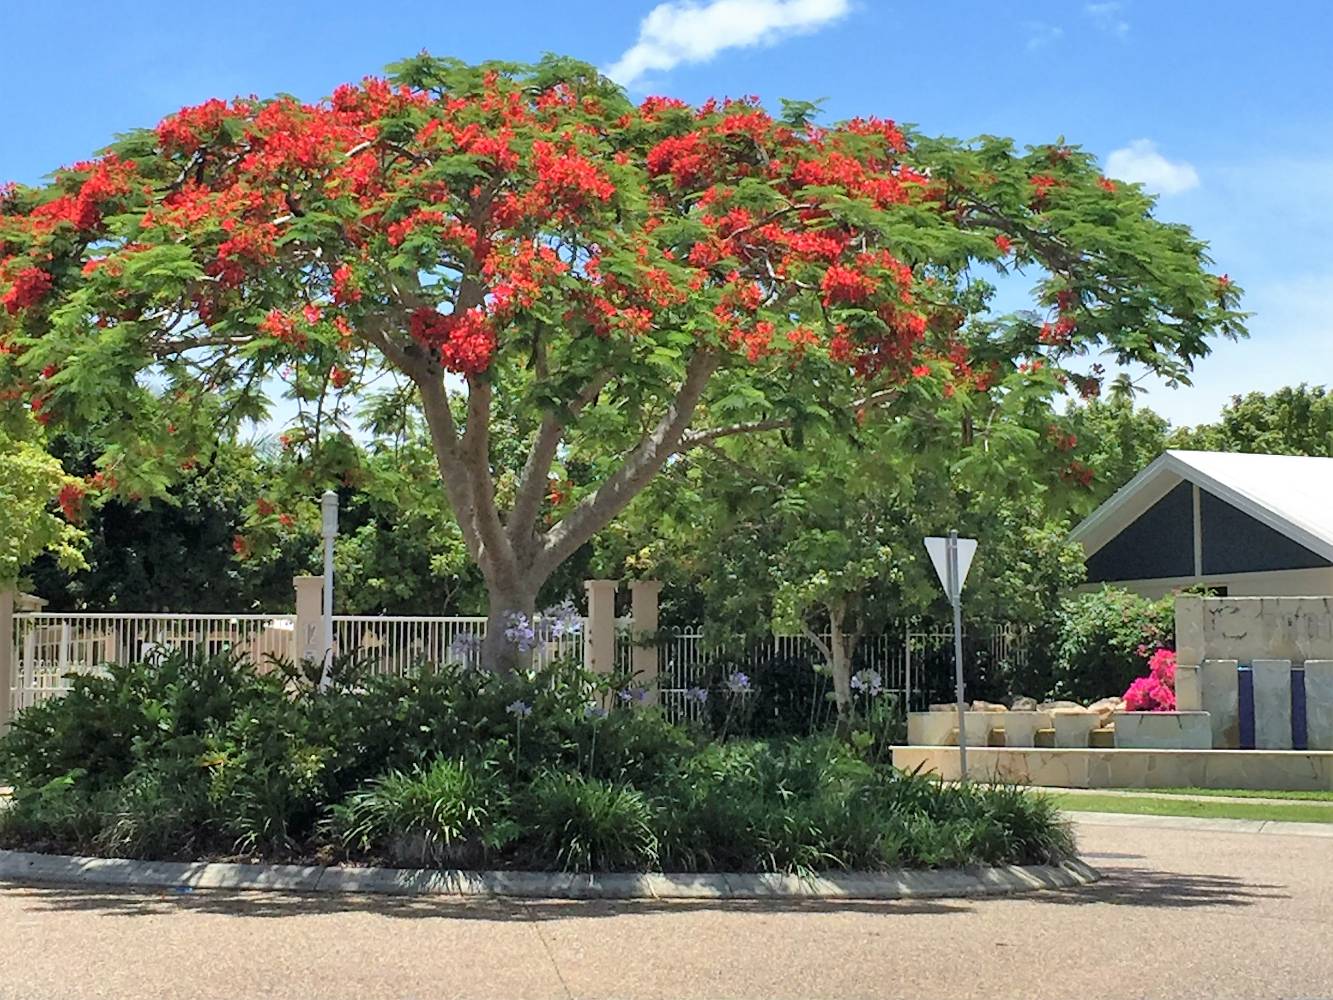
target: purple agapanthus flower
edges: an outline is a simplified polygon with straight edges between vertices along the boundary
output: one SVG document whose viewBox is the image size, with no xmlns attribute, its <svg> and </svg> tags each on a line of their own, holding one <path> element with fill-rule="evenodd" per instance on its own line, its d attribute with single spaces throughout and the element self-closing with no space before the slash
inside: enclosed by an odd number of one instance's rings
<svg viewBox="0 0 1333 1000">
<path fill-rule="evenodd" d="M 455 636 L 450 645 L 451 653 L 459 658 L 467 659 L 480 650 L 483 641 L 481 636 L 464 632 Z"/>
<path fill-rule="evenodd" d="M 750 678 L 743 672 L 737 671 L 728 676 L 726 683 L 729 691 L 736 694 L 749 692 L 751 688 Z"/>
<path fill-rule="evenodd" d="M 617 698 L 624 704 L 628 704 L 632 702 L 640 703 L 644 702 L 647 696 L 647 689 L 640 687 L 628 687 L 617 691 Z"/>
<path fill-rule="evenodd" d="M 851 676 L 851 687 L 855 690 L 874 698 L 883 692 L 882 677 L 878 672 L 872 669 L 864 669 Z"/>
<path fill-rule="evenodd" d="M 506 641 L 521 653 L 525 653 L 533 649 L 536 644 L 536 632 L 532 620 L 525 614 L 521 612 L 508 612 L 505 618 L 506 624 L 504 634 Z"/>
<path fill-rule="evenodd" d="M 514 716 L 518 719 L 529 717 L 532 711 L 532 706 L 520 699 L 513 702 L 506 706 L 506 712 Z"/>
<path fill-rule="evenodd" d="M 708 696 L 708 692 L 705 688 L 699 687 L 693 687 L 686 690 L 684 696 L 687 701 L 692 701 L 701 704 L 706 703 Z"/>
<path fill-rule="evenodd" d="M 542 624 L 544 633 L 551 639 L 559 639 L 565 636 L 578 634 L 583 628 L 583 619 L 571 600 L 567 598 L 561 603 L 542 611 Z"/>
<path fill-rule="evenodd" d="M 594 703 L 588 703 L 584 709 L 584 715 L 585 719 L 601 719 L 606 717 L 608 713 L 603 707 Z"/>
</svg>

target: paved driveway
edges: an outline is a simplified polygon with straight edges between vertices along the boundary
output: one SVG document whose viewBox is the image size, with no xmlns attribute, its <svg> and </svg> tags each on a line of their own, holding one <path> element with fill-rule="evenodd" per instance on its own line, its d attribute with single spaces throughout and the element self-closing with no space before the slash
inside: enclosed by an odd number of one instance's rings
<svg viewBox="0 0 1333 1000">
<path fill-rule="evenodd" d="M 401 998 L 656 997 L 1003 998 L 1333 997 L 1333 839 L 1286 834 L 1221 832 L 1144 823 L 1140 826 L 1079 823 L 1084 856 L 1108 877 L 1089 889 L 980 901 L 710 904 L 686 902 L 448 902 L 376 897 L 307 898 L 255 893 L 199 892 L 187 895 L 0 885 L 0 997 L 33 1000 L 85 998 Z"/>
</svg>

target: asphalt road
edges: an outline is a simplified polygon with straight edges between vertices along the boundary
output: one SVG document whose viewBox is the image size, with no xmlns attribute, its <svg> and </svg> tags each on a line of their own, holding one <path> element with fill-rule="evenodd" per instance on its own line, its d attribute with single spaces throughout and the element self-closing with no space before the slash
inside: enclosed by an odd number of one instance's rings
<svg viewBox="0 0 1333 1000">
<path fill-rule="evenodd" d="M 1163 998 L 1333 998 L 1333 838 L 1208 831 L 1158 825 L 1128 826 L 1080 823 L 1083 855 L 1108 876 L 1096 886 L 1006 899 L 884 903 L 467 902 L 377 897 L 310 898 L 262 893 L 197 892 L 189 894 L 0 885 L 0 997 L 31 1000 L 92 998 L 321 998 L 582 998 L 861 997 L 965 1000 Z"/>
</svg>

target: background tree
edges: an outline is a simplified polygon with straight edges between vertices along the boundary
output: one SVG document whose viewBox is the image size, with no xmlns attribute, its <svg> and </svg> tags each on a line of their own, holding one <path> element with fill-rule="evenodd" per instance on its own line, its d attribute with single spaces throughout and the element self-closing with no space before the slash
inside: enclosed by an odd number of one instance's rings
<svg viewBox="0 0 1333 1000">
<path fill-rule="evenodd" d="M 1053 434 L 1062 434 L 1069 451 L 1068 475 L 1086 479 L 1085 489 L 1070 494 L 1071 505 L 1068 512 L 1075 522 L 1090 513 L 1155 459 L 1168 447 L 1169 422 L 1147 406 L 1137 406 L 1128 395 L 1113 395 L 1106 400 L 1096 399 L 1070 405 L 1060 419 L 1053 421 Z"/>
<path fill-rule="evenodd" d="M 1333 400 L 1324 387 L 1301 385 L 1294 387 L 1285 387 L 1269 394 L 1255 392 L 1234 396 L 1224 408 L 1217 423 L 1178 429 L 1171 437 L 1171 447 L 1193 449 L 1288 455 L 1333 456 Z"/>
<path fill-rule="evenodd" d="M 49 557 L 37 561 L 32 570 L 35 591 L 49 601 L 51 610 L 93 609 L 144 612 L 278 612 L 293 605 L 292 575 L 317 568 L 318 531 L 300 532 L 292 515 L 283 511 L 270 485 L 277 477 L 279 460 L 268 459 L 248 447 L 220 444 L 174 481 L 169 492 L 155 499 L 112 495 L 82 504 L 81 526 L 88 534 L 85 563 L 73 568 Z M 257 546 L 245 532 L 263 511 L 276 527 L 280 518 L 291 523 L 291 530 L 275 532 L 272 544 Z M 66 454 L 67 467 L 92 479 L 89 454 Z"/>
<path fill-rule="evenodd" d="M 637 106 L 588 66 L 553 57 L 534 67 L 462 64 L 423 55 L 314 105 L 292 99 L 209 101 L 124 138 L 99 158 L 60 172 L 47 189 L 7 188 L 0 200 L 0 387 L 49 421 L 94 436 L 105 445 L 97 463 L 110 490 L 158 495 L 208 436 L 264 416 L 276 384 L 300 405 L 302 446 L 335 445 L 359 393 L 382 378 L 396 378 L 424 413 L 446 497 L 488 593 L 487 663 L 502 664 L 504 617 L 532 611 L 541 585 L 642 491 L 673 455 L 732 435 L 819 423 L 834 409 L 891 404 L 934 360 L 985 379 L 1044 369 L 1087 389 L 1099 376 L 1081 361 L 1093 349 L 1182 381 L 1212 335 L 1241 333 L 1234 286 L 1207 273 L 1204 246 L 1183 227 L 1156 222 L 1149 195 L 1101 176 L 1092 157 L 1062 143 L 1021 150 L 990 136 L 967 143 L 918 136 L 879 118 L 816 127 L 811 105 L 788 102 L 776 119 L 750 101 L 696 107 L 658 97 Z M 996 315 L 978 268 L 1031 273 L 1038 312 Z M 527 458 L 512 487 L 495 474 L 496 400 L 507 400 Z M 587 463 L 589 484 L 546 511 L 553 465 L 559 455 Z"/>
<path fill-rule="evenodd" d="M 66 474 L 58 460 L 47 453 L 31 420 L 21 415 L 7 423 L 0 423 L 0 587 L 8 589 L 19 583 L 23 570 L 43 553 L 70 569 L 84 565 L 82 546 L 84 534 L 75 524 L 81 517 L 84 499 L 81 482 Z"/>
<path fill-rule="evenodd" d="M 892 621 L 943 608 L 943 600 L 921 538 L 955 528 L 982 541 L 969 584 L 968 611 L 977 618 L 1037 621 L 1049 616 L 1062 590 L 1082 580 L 1082 554 L 1066 540 L 1073 498 L 1088 493 L 1089 485 L 1070 471 L 1068 434 L 1056 428 L 1050 402 L 1061 384 L 1023 376 L 985 388 L 950 381 L 943 392 L 925 378 L 906 387 L 896 415 L 873 409 L 793 443 L 763 436 L 724 440 L 674 465 L 601 543 L 601 557 L 614 566 L 617 552 L 637 570 L 696 587 L 702 594 L 696 604 L 717 637 L 803 633 L 817 648 L 832 677 L 834 699 L 844 731 L 854 720 L 853 660 L 860 637 L 884 631 Z"/>
</svg>

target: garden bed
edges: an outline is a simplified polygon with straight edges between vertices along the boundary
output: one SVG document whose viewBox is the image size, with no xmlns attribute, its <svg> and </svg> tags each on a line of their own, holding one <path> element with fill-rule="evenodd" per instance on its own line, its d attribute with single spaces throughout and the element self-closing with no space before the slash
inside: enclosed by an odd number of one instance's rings
<svg viewBox="0 0 1333 1000">
<path fill-rule="evenodd" d="M 451 665 L 409 677 L 361 678 L 348 669 L 329 691 L 317 691 L 295 670 L 261 670 L 227 657 L 197 660 L 176 656 L 152 663 L 112 667 L 106 677 L 78 677 L 70 694 L 23 712 L 0 744 L 0 778 L 14 785 L 13 800 L 0 814 L 0 847 L 96 857 L 187 862 L 224 858 L 330 866 L 380 863 L 431 870 L 774 874 L 1058 864 L 1072 858 L 1073 839 L 1051 800 L 1010 786 L 951 786 L 889 766 L 886 747 L 862 740 L 854 748 L 824 736 L 723 742 L 667 723 L 640 702 L 628 679 L 595 677 L 562 665 L 529 677 L 500 678 Z"/>
</svg>

